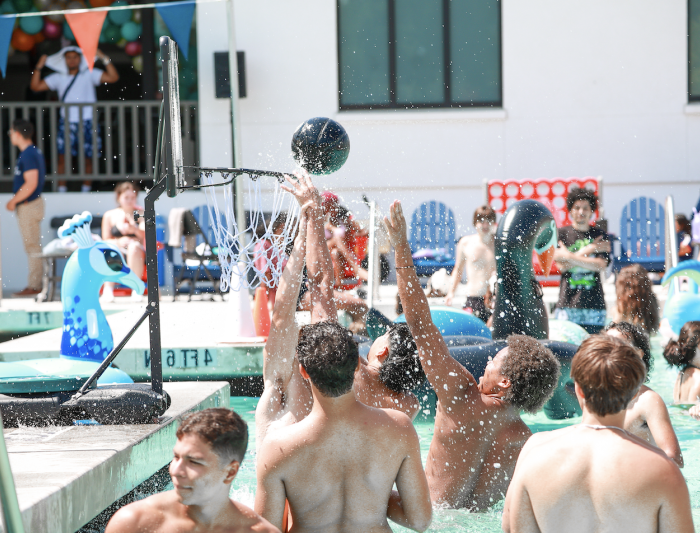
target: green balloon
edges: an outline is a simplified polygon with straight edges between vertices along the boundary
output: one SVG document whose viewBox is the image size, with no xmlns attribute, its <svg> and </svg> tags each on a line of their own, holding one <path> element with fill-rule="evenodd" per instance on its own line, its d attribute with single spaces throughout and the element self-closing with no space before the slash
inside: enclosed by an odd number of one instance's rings
<svg viewBox="0 0 700 533">
<path fill-rule="evenodd" d="M 44 24 L 44 19 L 40 16 L 33 16 L 31 17 L 23 17 L 19 18 L 19 26 L 21 30 L 30 35 L 36 34 L 42 31 Z M 35 7 L 30 10 L 36 12 L 37 10 Z"/>
<path fill-rule="evenodd" d="M 71 29 L 67 21 L 63 23 L 63 35 L 67 40 L 71 41 L 75 41 L 75 38 Z"/>
<path fill-rule="evenodd" d="M 17 11 L 17 12 L 21 13 L 28 12 L 33 8 L 33 0 L 14 0 L 14 5 Z"/>
<path fill-rule="evenodd" d="M 102 31 L 100 38 L 104 37 L 104 42 L 109 43 L 115 43 L 121 38 L 121 34 L 120 27 L 110 24 L 109 26 L 105 26 Z"/>
<path fill-rule="evenodd" d="M 121 26 L 131 20 L 132 16 L 132 10 L 114 10 L 109 12 L 108 17 L 113 24 Z M 129 4 L 124 0 L 117 0 L 110 7 L 124 6 Z"/>
<path fill-rule="evenodd" d="M 11 0 L 4 0 L 0 6 L 0 13 L 4 14 L 15 13 L 16 11 L 14 5 Z"/>
<path fill-rule="evenodd" d="M 122 25 L 121 30 L 121 36 L 125 39 L 130 42 L 136 40 L 141 34 L 142 28 L 140 24 L 130 21 Z"/>
</svg>

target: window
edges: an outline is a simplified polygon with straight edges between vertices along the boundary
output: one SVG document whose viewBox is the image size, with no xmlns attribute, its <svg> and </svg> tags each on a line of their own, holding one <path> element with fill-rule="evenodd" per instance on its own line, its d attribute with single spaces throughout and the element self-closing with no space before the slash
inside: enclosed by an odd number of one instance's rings
<svg viewBox="0 0 700 533">
<path fill-rule="evenodd" d="M 700 0 L 689 0 L 688 27 L 688 42 L 689 64 L 688 81 L 689 101 L 693 101 L 700 102 Z"/>
<path fill-rule="evenodd" d="M 501 79 L 500 0 L 338 0 L 339 77 L 340 109 L 500 106 L 502 98 Z"/>
</svg>

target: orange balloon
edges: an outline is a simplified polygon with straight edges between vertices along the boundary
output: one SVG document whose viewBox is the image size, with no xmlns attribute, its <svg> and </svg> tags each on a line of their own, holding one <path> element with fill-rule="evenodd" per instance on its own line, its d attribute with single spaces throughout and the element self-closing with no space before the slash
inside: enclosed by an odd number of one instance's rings
<svg viewBox="0 0 700 533">
<path fill-rule="evenodd" d="M 32 36 L 34 39 L 35 44 L 37 44 L 45 40 L 46 38 L 43 32 L 40 32 Z"/>
<path fill-rule="evenodd" d="M 106 7 L 111 5 L 112 4 L 114 0 L 90 0 L 90 5 L 93 7 Z"/>
<path fill-rule="evenodd" d="M 35 43 L 34 37 L 24 32 L 20 29 L 16 28 L 13 33 L 11 41 L 11 46 L 16 50 L 24 52 L 29 51 L 34 47 Z"/>
</svg>

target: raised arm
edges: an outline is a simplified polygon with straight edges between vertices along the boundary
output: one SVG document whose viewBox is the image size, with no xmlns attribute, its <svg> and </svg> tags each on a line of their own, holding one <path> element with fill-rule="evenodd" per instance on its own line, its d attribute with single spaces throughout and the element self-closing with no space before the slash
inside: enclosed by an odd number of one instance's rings
<svg viewBox="0 0 700 533">
<path fill-rule="evenodd" d="M 313 206 L 309 209 L 307 226 L 307 258 L 306 262 L 310 296 L 312 305 L 311 316 L 311 324 L 326 320 L 337 321 L 337 313 L 334 301 L 334 276 L 332 263 L 325 237 L 324 218 L 320 195 L 314 186 L 308 174 L 304 172 L 298 172 L 296 176 L 308 186 L 312 193 Z"/>
<path fill-rule="evenodd" d="M 445 405 L 457 397 L 461 399 L 465 397 L 475 400 L 480 397 L 474 377 L 450 355 L 449 350 L 437 328 L 433 323 L 427 299 L 421 287 L 413 265 L 412 256 L 406 233 L 406 223 L 399 200 L 394 202 L 390 209 L 390 218 L 384 218 L 391 244 L 395 247 L 398 289 L 405 316 L 413 337 L 417 345 L 422 366 L 439 400 Z"/>
<path fill-rule="evenodd" d="M 407 452 L 396 478 L 397 491 L 391 491 L 387 513 L 388 518 L 400 525 L 418 531 L 424 531 L 429 527 L 432 516 L 432 508 L 428 482 L 421 462 L 419 440 L 416 432 L 408 417 L 402 414 L 404 421 L 404 441 L 406 445 Z"/>
<path fill-rule="evenodd" d="M 40 58 L 36 65 L 31 77 L 30 84 L 30 89 L 35 92 L 39 92 L 46 91 L 50 90 L 50 89 L 45 80 L 41 79 L 41 71 L 45 64 L 46 63 L 47 55 L 43 54 Z"/>
</svg>

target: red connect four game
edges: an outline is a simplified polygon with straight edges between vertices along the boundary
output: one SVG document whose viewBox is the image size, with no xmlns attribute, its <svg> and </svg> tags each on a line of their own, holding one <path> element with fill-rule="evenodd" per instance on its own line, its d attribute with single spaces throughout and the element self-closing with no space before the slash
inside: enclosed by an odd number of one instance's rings
<svg viewBox="0 0 700 533">
<path fill-rule="evenodd" d="M 548 178 L 500 181 L 496 180 L 487 182 L 487 196 L 489 205 L 499 214 L 503 214 L 508 207 L 516 201 L 524 199 L 533 199 L 542 203 L 553 213 L 558 227 L 562 227 L 570 224 L 566 207 L 566 197 L 570 189 L 578 187 L 585 188 L 593 191 L 600 197 L 600 178 L 595 177 Z M 599 212 L 595 211 L 595 219 L 599 218 Z"/>
</svg>

